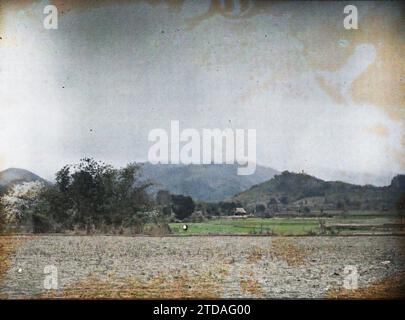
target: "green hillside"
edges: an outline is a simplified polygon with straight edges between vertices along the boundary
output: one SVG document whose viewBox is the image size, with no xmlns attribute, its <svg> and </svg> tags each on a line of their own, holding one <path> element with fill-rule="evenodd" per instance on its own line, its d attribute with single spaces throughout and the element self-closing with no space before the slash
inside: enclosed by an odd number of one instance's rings
<svg viewBox="0 0 405 320">
<path fill-rule="evenodd" d="M 233 197 L 232 201 L 239 201 L 249 208 L 259 204 L 263 205 L 267 208 L 277 207 L 277 209 L 286 208 L 296 209 L 305 206 L 311 209 L 328 209 L 385 210 L 395 208 L 403 195 L 405 191 L 405 176 L 398 176 L 394 178 L 389 186 L 381 187 L 377 187 L 369 185 L 362 186 L 336 181 L 325 181 L 306 174 L 300 174 L 284 171 L 284 172 L 265 182 L 254 186 L 244 192 L 242 192 Z"/>
</svg>

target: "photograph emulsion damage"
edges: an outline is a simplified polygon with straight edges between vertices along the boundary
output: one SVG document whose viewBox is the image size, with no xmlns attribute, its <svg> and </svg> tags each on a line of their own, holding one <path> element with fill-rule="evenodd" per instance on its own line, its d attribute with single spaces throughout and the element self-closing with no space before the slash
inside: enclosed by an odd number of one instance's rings
<svg viewBox="0 0 405 320">
<path fill-rule="evenodd" d="M 405 298 L 405 58 L 404 6 L 400 1 L 342 2 L 225 0 L 63 1 L 5 1 L 0 2 L 0 299 L 222 299 L 243 298 L 266 299 L 386 299 Z"/>
</svg>

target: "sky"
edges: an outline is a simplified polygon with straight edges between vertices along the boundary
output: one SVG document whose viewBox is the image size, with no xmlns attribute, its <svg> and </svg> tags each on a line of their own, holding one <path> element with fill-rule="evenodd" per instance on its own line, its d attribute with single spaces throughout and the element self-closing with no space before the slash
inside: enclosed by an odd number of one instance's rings
<svg viewBox="0 0 405 320">
<path fill-rule="evenodd" d="M 343 26 L 345 2 L 269 2 L 244 0 L 178 1 L 102 1 L 1 1 L 0 10 L 0 171 L 10 167 L 26 168 L 50 180 L 61 166 L 89 156 L 119 166 L 135 161 L 146 161 L 149 147 L 148 134 L 154 128 L 169 129 L 171 120 L 179 120 L 181 129 L 257 129 L 257 163 L 280 170 L 303 171 L 330 180 L 334 179 L 359 183 L 387 184 L 394 175 L 405 172 L 405 73 L 404 12 L 400 2 L 350 2 L 358 7 L 359 21 L 357 30 L 346 30 Z M 58 9 L 58 30 L 48 30 L 43 27 L 44 7 L 53 3 Z"/>
</svg>

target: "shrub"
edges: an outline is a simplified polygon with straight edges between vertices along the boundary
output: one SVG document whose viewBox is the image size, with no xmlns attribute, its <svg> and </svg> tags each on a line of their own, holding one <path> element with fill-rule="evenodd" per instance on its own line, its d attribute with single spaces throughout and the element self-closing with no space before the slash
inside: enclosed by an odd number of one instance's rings
<svg viewBox="0 0 405 320">
<path fill-rule="evenodd" d="M 171 232 L 170 226 L 166 223 L 161 223 L 157 224 L 153 224 L 148 226 L 148 227 L 145 231 L 146 234 L 153 236 L 162 236 L 170 234 Z"/>
<path fill-rule="evenodd" d="M 204 219 L 203 215 L 199 212 L 194 212 L 190 217 L 190 221 L 193 222 L 202 222 Z"/>
<path fill-rule="evenodd" d="M 172 195 L 171 200 L 172 198 L 172 209 L 178 219 L 182 220 L 190 216 L 193 212 L 195 208 L 195 204 L 192 198 L 188 196 L 178 195 Z"/>
</svg>

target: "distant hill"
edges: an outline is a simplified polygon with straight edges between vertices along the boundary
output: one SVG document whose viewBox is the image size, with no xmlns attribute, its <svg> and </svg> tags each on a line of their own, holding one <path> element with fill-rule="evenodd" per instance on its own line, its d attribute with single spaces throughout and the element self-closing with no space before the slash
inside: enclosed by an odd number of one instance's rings
<svg viewBox="0 0 405 320">
<path fill-rule="evenodd" d="M 179 194 L 188 195 L 197 200 L 211 202 L 221 201 L 249 188 L 254 185 L 265 181 L 271 178 L 278 173 L 276 170 L 258 165 L 254 174 L 246 176 L 238 176 L 237 173 L 238 164 L 219 164 L 197 165 L 172 165 L 174 164 L 164 165 L 160 164 L 154 165 L 146 162 L 143 166 L 143 176 L 158 184 L 151 189 L 155 191 L 162 189 L 168 190 L 171 194 Z"/>
<path fill-rule="evenodd" d="M 14 168 L 10 168 L 0 172 L 0 191 L 5 189 L 13 185 L 24 182 L 41 181 L 47 183 L 44 179 L 33 173 L 29 171 L 24 169 Z"/>
<path fill-rule="evenodd" d="M 239 201 L 245 205 L 251 207 L 257 204 L 262 204 L 268 207 L 270 202 L 286 206 L 297 207 L 303 205 L 311 207 L 323 208 L 329 208 L 376 209 L 388 209 L 394 207 L 400 197 L 405 191 L 405 175 L 399 175 L 394 178 L 389 186 L 382 187 L 378 187 L 370 185 L 361 186 L 337 181 L 325 181 L 306 174 L 300 174 L 284 171 L 284 172 L 267 181 L 254 186 L 247 190 L 238 194 L 231 199 L 234 201 Z"/>
</svg>

